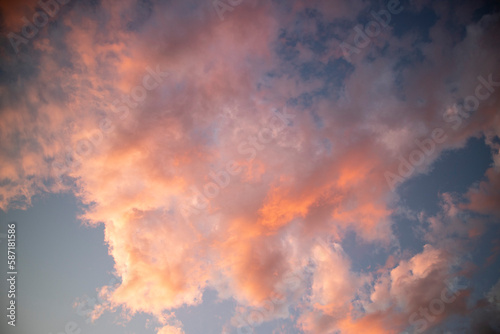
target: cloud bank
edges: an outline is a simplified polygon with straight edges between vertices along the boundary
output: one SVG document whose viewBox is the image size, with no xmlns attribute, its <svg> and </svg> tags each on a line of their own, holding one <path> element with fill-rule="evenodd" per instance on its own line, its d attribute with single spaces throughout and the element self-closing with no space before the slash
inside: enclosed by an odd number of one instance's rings
<svg viewBox="0 0 500 334">
<path fill-rule="evenodd" d="M 472 287 L 462 282 L 474 275 L 467 253 L 495 223 L 499 203 L 498 161 L 500 68 L 498 34 L 500 12 L 481 10 L 490 3 L 427 2 L 297 1 L 286 2 L 236 1 L 220 4 L 190 0 L 173 2 L 109 1 L 94 2 L 69 1 L 16 53 L 9 38 L 2 39 L 2 92 L 0 122 L 0 208 L 28 207 L 34 195 L 56 192 L 74 192 L 88 210 L 80 218 L 89 225 L 105 225 L 105 236 L 120 284 L 101 288 L 103 303 L 95 307 L 93 317 L 122 308 L 130 316 L 142 311 L 154 315 L 159 322 L 158 333 L 183 333 L 182 324 L 170 313 L 181 307 L 203 304 L 203 292 L 213 288 L 221 299 L 232 299 L 238 304 L 233 317 L 244 316 L 246 324 L 227 326 L 229 332 L 240 332 L 256 323 L 244 313 L 259 308 L 274 310 L 260 313 L 263 321 L 293 316 L 296 329 L 308 333 L 398 333 L 408 329 L 420 333 L 443 324 L 452 316 L 470 317 L 477 328 L 493 328 L 485 314 L 498 313 L 498 282 L 487 297 L 471 306 Z M 481 181 L 461 196 L 442 194 L 442 208 L 435 216 L 419 215 L 419 251 L 406 252 L 394 230 L 395 214 L 404 208 L 396 189 L 405 181 L 430 172 L 443 153 L 464 147 L 469 138 L 482 138 L 491 148 L 494 162 Z M 2 5 L 3 32 L 22 34 L 22 17 L 43 9 L 40 3 L 26 1 L 23 5 Z M 357 242 L 379 256 L 379 262 L 361 269 L 342 243 L 353 233 Z M 355 43 L 364 39 L 364 46 L 347 57 L 340 44 Z M 371 22 L 392 8 L 390 22 L 377 21 L 381 31 L 377 35 Z M 401 21 L 413 17 L 422 18 L 415 26 Z M 290 272 L 301 278 L 290 282 Z"/>
</svg>

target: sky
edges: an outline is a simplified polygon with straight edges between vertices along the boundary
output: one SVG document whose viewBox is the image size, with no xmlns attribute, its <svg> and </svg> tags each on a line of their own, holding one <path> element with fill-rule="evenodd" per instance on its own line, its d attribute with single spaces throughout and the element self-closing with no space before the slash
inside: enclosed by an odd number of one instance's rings
<svg viewBox="0 0 500 334">
<path fill-rule="evenodd" d="M 1 333 L 94 334 L 268 334 L 405 334 L 500 333 L 500 2 L 496 0 L 209 0 L 21 0 L 1 1 L 0 6 L 0 273 Z M 8 237 L 15 224 L 15 298 L 9 297 Z M 11 301 L 15 301 L 15 323 L 9 316 Z"/>
</svg>

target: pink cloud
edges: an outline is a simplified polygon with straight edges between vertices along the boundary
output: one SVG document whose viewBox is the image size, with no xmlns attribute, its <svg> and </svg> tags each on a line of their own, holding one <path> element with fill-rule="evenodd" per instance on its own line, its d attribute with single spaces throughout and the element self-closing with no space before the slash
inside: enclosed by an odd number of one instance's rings
<svg viewBox="0 0 500 334">
<path fill-rule="evenodd" d="M 133 15 L 133 2 L 103 1 L 102 11 L 110 18 L 104 23 L 73 10 L 61 20 L 67 32 L 60 39 L 39 39 L 33 46 L 41 52 L 38 77 L 24 84 L 24 98 L 1 112 L 0 132 L 7 148 L 1 151 L 0 179 L 8 180 L 1 188 L 0 204 L 3 209 L 42 192 L 74 191 L 89 208 L 80 218 L 91 225 L 104 224 L 106 240 L 121 284 L 100 290 L 106 302 L 95 307 L 94 318 L 122 306 L 129 314 L 145 311 L 161 319 L 172 309 L 201 304 L 204 289 L 214 288 L 222 299 L 234 298 L 243 308 L 263 307 L 275 294 L 286 294 L 286 303 L 266 320 L 289 315 L 288 306 L 299 305 L 302 313 L 296 324 L 309 333 L 356 333 L 370 327 L 371 333 L 396 333 L 407 326 L 412 313 L 439 297 L 452 273 L 452 263 L 462 264 L 451 250 L 464 251 L 464 243 L 452 249 L 453 236 L 459 239 L 483 234 L 482 224 L 473 220 L 469 225 L 459 218 L 461 207 L 445 194 L 443 213 L 430 217 L 423 250 L 411 256 L 394 255 L 385 267 L 364 274 L 356 271 L 340 244 L 348 232 L 355 232 L 361 241 L 386 250 L 395 244 L 391 218 L 395 197 L 388 186 L 383 172 L 398 169 L 398 155 L 407 156 L 415 147 L 414 138 L 428 135 L 434 128 L 443 126 L 443 111 L 456 109 L 456 94 L 463 96 L 474 93 L 479 75 L 486 76 L 497 69 L 494 46 L 483 45 L 493 34 L 494 20 L 490 17 L 468 26 L 466 39 L 456 45 L 439 31 L 445 23 L 440 21 L 430 32 L 433 43 L 421 47 L 432 66 L 415 65 L 398 73 L 410 83 L 402 89 L 407 101 L 395 97 L 394 54 L 413 48 L 414 37 L 397 38 L 389 34 L 376 43 L 390 41 L 386 56 L 377 58 L 373 63 L 357 62 L 336 104 L 318 99 L 308 111 L 287 103 L 291 99 L 322 87 L 321 78 L 303 82 L 292 75 L 261 79 L 282 65 L 275 51 L 281 24 L 289 22 L 307 3 L 297 0 L 288 14 L 268 4 L 239 6 L 221 22 L 209 4 L 196 7 L 196 20 L 190 16 L 189 2 L 157 7 L 149 21 L 135 30 L 123 29 Z M 498 125 L 496 91 L 460 131 L 448 130 L 449 140 L 435 150 L 414 173 L 425 173 L 445 149 L 461 147 L 470 136 L 489 132 Z M 487 172 L 488 179 L 469 191 L 467 209 L 486 214 L 498 214 L 498 175 L 492 169 Z M 327 18 L 352 17 L 365 7 L 360 2 L 312 2 Z M 144 84 L 144 77 L 157 66 L 170 73 L 139 104 L 130 100 L 135 88 Z M 275 109 L 295 116 L 267 143 L 257 137 L 269 124 Z M 205 184 L 216 184 L 213 173 L 227 176 L 227 182 L 201 211 L 193 187 L 204 192 Z M 451 314 L 465 313 L 466 290 L 428 325 L 435 326 Z M 311 274 L 294 292 L 283 291 L 283 282 L 290 271 Z M 462 52 L 480 45 L 485 47 L 478 60 L 469 62 Z M 55 60 L 60 51 L 56 42 L 63 42 L 68 49 L 63 56 L 72 66 L 62 66 Z M 176 322 L 158 329 L 158 333 L 184 333 Z M 238 175 L 221 174 L 233 160 L 242 168 Z M 459 82 L 456 93 L 442 81 L 447 77 Z M 83 153 L 82 143 L 95 138 L 91 151 Z M 71 177 L 75 182 L 54 183 L 55 176 Z M 315 241 L 326 235 L 333 243 L 323 247 Z M 103 133 L 102 120 L 108 119 L 113 129 Z M 313 57 L 300 45 L 301 61 Z M 60 171 L 54 170 L 53 160 L 64 164 Z M 311 112 L 321 119 L 320 127 Z"/>
</svg>

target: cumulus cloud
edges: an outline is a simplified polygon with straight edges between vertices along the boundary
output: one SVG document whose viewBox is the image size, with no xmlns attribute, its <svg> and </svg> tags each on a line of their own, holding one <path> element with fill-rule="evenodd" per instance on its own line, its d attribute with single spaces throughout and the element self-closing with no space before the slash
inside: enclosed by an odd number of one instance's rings
<svg viewBox="0 0 500 334">
<path fill-rule="evenodd" d="M 477 21 L 459 16 L 465 27 L 461 38 L 446 32 L 448 21 L 442 18 L 428 28 L 428 41 L 417 33 L 401 34 L 388 29 L 353 61 L 347 61 L 338 48 L 360 15 L 379 8 L 360 1 L 295 1 L 290 3 L 242 2 L 220 20 L 210 2 L 189 1 L 143 5 L 135 1 L 106 1 L 96 4 L 77 2 L 57 20 L 58 29 L 49 27 L 23 51 L 31 58 L 16 58 L 4 40 L 2 68 L 13 66 L 1 87 L 3 94 L 0 118 L 0 208 L 27 207 L 35 194 L 73 191 L 88 208 L 80 219 L 91 225 L 104 224 L 106 241 L 121 283 L 101 290 L 105 303 L 96 306 L 93 318 L 122 307 L 131 315 L 141 312 L 153 314 L 160 321 L 175 308 L 200 305 L 205 289 L 214 288 L 222 299 L 232 299 L 247 310 L 265 306 L 278 294 L 287 300 L 265 320 L 290 316 L 289 307 L 300 305 L 297 326 L 309 333 L 359 333 L 369 326 L 371 333 L 396 333 L 411 325 L 412 314 L 439 297 L 463 262 L 465 243 L 453 242 L 485 233 L 480 221 L 464 222 L 462 210 L 498 215 L 499 173 L 490 168 L 486 179 L 466 194 L 470 202 L 463 208 L 445 193 L 442 212 L 429 218 L 423 232 L 424 248 L 413 254 L 395 254 L 392 265 L 373 267 L 363 271 L 356 268 L 341 243 L 353 232 L 359 242 L 389 252 L 398 244 L 392 215 L 399 204 L 383 173 L 396 170 L 420 146 L 414 141 L 428 139 L 435 128 L 442 128 L 447 140 L 434 145 L 407 179 L 428 171 L 445 150 L 462 147 L 469 137 L 487 133 L 492 148 L 498 125 L 498 90 L 495 85 L 482 89 L 490 93 L 473 114 L 463 112 L 463 98 L 475 94 L 482 78 L 500 81 L 497 42 L 498 15 L 485 15 Z M 465 290 L 426 326 L 434 326 L 451 315 L 467 312 Z M 302 275 L 299 287 L 292 291 L 282 285 L 290 271 Z M 160 334 L 184 333 L 178 322 L 157 329 Z M 418 13 L 425 2 L 415 2 L 408 10 Z M 17 8 L 4 6 L 1 11 L 17 15 Z M 329 22 L 332 32 L 330 36 L 320 27 Z M 458 13 L 464 14 L 471 4 L 463 4 Z M 17 74 L 21 65 L 31 69 Z M 435 5 L 438 15 L 445 9 Z"/>
</svg>

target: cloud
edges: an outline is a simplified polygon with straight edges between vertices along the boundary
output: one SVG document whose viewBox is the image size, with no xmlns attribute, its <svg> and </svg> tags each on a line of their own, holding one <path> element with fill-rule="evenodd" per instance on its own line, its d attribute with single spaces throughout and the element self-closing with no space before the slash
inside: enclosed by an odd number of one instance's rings
<svg viewBox="0 0 500 334">
<path fill-rule="evenodd" d="M 161 327 L 157 332 L 157 334 L 184 334 L 184 331 L 179 327 L 168 325 Z"/>
<path fill-rule="evenodd" d="M 444 194 L 442 212 L 428 218 L 421 230 L 423 249 L 401 255 L 392 214 L 402 205 L 388 186 L 383 172 L 397 170 L 400 156 L 407 157 L 417 146 L 414 139 L 427 137 L 437 127 L 445 128 L 448 139 L 429 154 L 411 177 L 428 171 L 444 151 L 463 146 L 469 137 L 486 134 L 492 147 L 498 126 L 498 92 L 496 88 L 471 116 L 457 118 L 464 98 L 475 93 L 480 77 L 498 73 L 498 43 L 493 43 L 499 16 L 489 14 L 474 22 L 464 17 L 464 36 L 457 40 L 454 33 L 445 33 L 448 21 L 442 19 L 428 29 L 430 41 L 423 41 L 419 31 L 400 35 L 389 29 L 367 48 L 365 56 L 348 63 L 337 48 L 360 13 L 373 9 L 362 2 L 297 1 L 285 4 L 261 2 L 236 6 L 221 22 L 211 4 L 191 1 L 143 6 L 134 1 L 104 1 L 96 5 L 77 2 L 59 21 L 57 28 L 35 40 L 27 51 L 29 61 L 9 55 L 1 60 L 11 81 L 1 83 L 6 96 L 1 105 L 0 194 L 0 208 L 27 207 L 35 194 L 73 191 L 87 208 L 80 218 L 89 225 L 104 224 L 106 241 L 121 283 L 100 289 L 104 302 L 94 309 L 93 318 L 122 307 L 130 316 L 139 312 L 152 313 L 161 323 L 166 313 L 181 307 L 200 305 L 205 289 L 214 288 L 220 297 L 238 302 L 238 314 L 268 305 L 273 296 L 284 295 L 286 301 L 265 317 L 265 321 L 290 315 L 290 308 L 299 305 L 298 326 L 308 333 L 357 333 L 369 327 L 372 333 L 396 333 L 409 325 L 409 317 L 438 297 L 464 261 L 467 237 L 480 237 L 487 227 L 478 220 L 465 221 L 463 209 L 485 214 L 498 214 L 498 174 L 491 168 L 485 180 L 465 194 L 469 202 L 463 207 L 449 194 Z M 362 271 L 342 244 L 352 232 L 360 244 L 369 244 L 381 258 L 390 253 L 392 261 Z M 466 289 L 427 325 L 434 326 L 451 315 L 466 313 Z M 290 292 L 283 283 L 290 272 L 303 275 L 298 288 Z M 157 333 L 183 333 L 180 325 L 173 320 Z M 462 127 L 455 131 L 442 117 L 447 111 Z M 322 24 L 329 24 L 333 34 L 328 36 Z M 227 171 L 234 165 L 242 170 L 234 173 Z M 29 66 L 23 73 L 16 72 L 20 66 Z M 463 16 L 468 4 L 458 10 Z M 409 10 L 418 11 L 424 2 Z"/>
<path fill-rule="evenodd" d="M 500 175 L 495 169 L 491 168 L 486 173 L 487 180 L 480 182 L 478 186 L 470 189 L 466 195 L 469 203 L 464 204 L 464 208 L 487 215 L 490 214 L 499 216 L 500 212 L 498 208 L 498 204 L 500 200 Z"/>
</svg>

